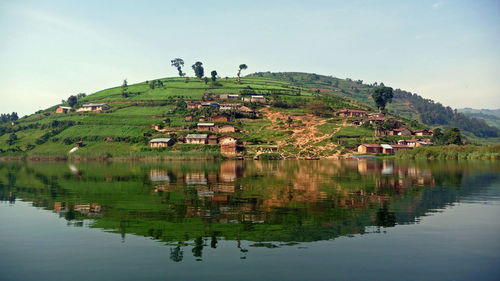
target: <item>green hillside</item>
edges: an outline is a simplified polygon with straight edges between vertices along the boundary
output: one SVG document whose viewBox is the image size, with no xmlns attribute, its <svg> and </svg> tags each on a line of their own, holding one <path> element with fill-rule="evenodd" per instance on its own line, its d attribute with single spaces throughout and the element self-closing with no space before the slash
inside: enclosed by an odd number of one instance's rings
<svg viewBox="0 0 500 281">
<path fill-rule="evenodd" d="M 386 107 L 390 112 L 409 119 L 414 119 L 427 125 L 432 126 L 452 126 L 471 133 L 476 137 L 483 138 L 496 138 L 500 136 L 500 129 L 490 126 L 482 119 L 471 117 L 456 111 L 449 107 L 444 106 L 429 99 L 424 98 L 418 94 L 399 89 L 395 89 L 393 102 Z M 253 74 L 254 76 L 263 77 L 269 77 L 283 81 L 287 81 L 295 85 L 309 88 L 318 89 L 322 92 L 330 92 L 337 96 L 347 98 L 361 104 L 374 107 L 375 105 L 371 96 L 375 88 L 385 85 L 383 83 L 363 84 L 363 80 L 341 79 L 329 76 L 305 73 L 290 72 L 278 73 L 262 72 Z"/>
<path fill-rule="evenodd" d="M 357 109 L 375 112 L 374 105 L 370 95 L 374 87 L 357 82 L 312 74 L 295 73 L 286 74 L 258 73 L 241 78 L 241 84 L 234 78 L 219 78 L 215 83 L 194 78 L 162 78 L 131 85 L 103 90 L 87 96 L 80 96 L 70 113 L 56 113 L 57 105 L 11 122 L 0 124 L 0 155 L 4 157 L 26 155 L 32 158 L 68 158 L 68 152 L 81 140 L 84 146 L 72 153 L 70 157 L 99 158 L 191 158 L 221 158 L 220 146 L 184 144 L 178 141 L 172 147 L 153 149 L 148 147 L 148 140 L 157 137 L 167 137 L 180 140 L 189 134 L 202 133 L 196 128 L 199 118 L 224 114 L 230 119 L 225 122 L 215 122 L 216 126 L 232 125 L 240 132 L 216 133 L 218 137 L 225 135 L 236 137 L 240 145 L 241 157 L 267 156 L 278 154 L 282 157 L 303 158 L 320 158 L 337 157 L 350 154 L 360 143 L 395 143 L 403 137 L 375 135 L 375 125 L 356 126 L 352 123 L 364 119 L 339 117 L 334 114 L 343 108 Z M 431 128 L 411 119 L 420 119 L 420 114 L 407 108 L 406 101 L 396 97 L 389 108 L 385 126 L 394 126 L 394 120 L 411 130 Z M 215 108 L 188 109 L 187 103 L 201 103 L 207 101 L 238 104 L 256 112 L 251 114 L 244 114 L 236 109 L 222 112 Z M 237 100 L 220 100 L 220 94 L 236 94 L 248 98 L 254 95 L 264 96 L 268 100 L 264 103 Z M 86 103 L 106 103 L 110 108 L 101 112 L 74 112 Z M 160 125 L 161 131 L 153 129 L 152 125 Z M 193 119 L 186 120 L 187 115 Z"/>
<path fill-rule="evenodd" d="M 470 117 L 471 117 L 484 120 L 488 125 L 495 127 L 500 129 L 500 109 L 491 110 L 489 109 L 480 109 L 465 108 L 461 109 L 458 109 L 458 112 L 462 113 Z"/>
</svg>

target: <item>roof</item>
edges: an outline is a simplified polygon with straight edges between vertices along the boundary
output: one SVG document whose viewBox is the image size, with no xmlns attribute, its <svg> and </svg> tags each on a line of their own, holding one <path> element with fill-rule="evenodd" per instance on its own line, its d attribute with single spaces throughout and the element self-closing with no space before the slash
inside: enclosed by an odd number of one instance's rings
<svg viewBox="0 0 500 281">
<path fill-rule="evenodd" d="M 352 109 L 346 109 L 343 111 L 352 112 L 357 112 L 364 113 L 367 111 Z"/>
<path fill-rule="evenodd" d="M 211 135 L 207 138 L 214 139 L 214 138 L 217 139 L 217 136 L 215 135 Z"/>
<path fill-rule="evenodd" d="M 73 109 L 71 107 L 59 106 L 59 108 L 66 109 Z"/>
<path fill-rule="evenodd" d="M 402 145 L 398 144 L 399 145 L 390 145 L 394 148 L 401 148 L 412 149 L 412 147 L 406 145 Z"/>
<path fill-rule="evenodd" d="M 206 139 L 208 135 L 206 134 L 189 134 L 185 137 L 188 139 Z"/>
<path fill-rule="evenodd" d="M 157 138 L 153 139 L 149 141 L 150 143 L 161 142 L 168 142 L 172 139 L 168 138 Z"/>
<path fill-rule="evenodd" d="M 370 117 L 366 120 L 370 120 L 368 121 L 373 120 L 381 120 L 381 121 L 385 120 L 385 117 Z"/>
<path fill-rule="evenodd" d="M 251 98 L 264 98 L 264 96 L 258 95 L 255 95 L 251 96 Z"/>
<path fill-rule="evenodd" d="M 87 104 L 83 104 L 82 107 L 86 107 L 99 106 L 107 106 L 107 104 L 103 103 L 91 103 Z"/>
<path fill-rule="evenodd" d="M 197 126 L 213 126 L 216 124 L 212 123 L 198 123 Z"/>
<path fill-rule="evenodd" d="M 393 129 L 393 131 L 398 131 L 409 130 L 406 128 L 396 128 L 398 129 Z"/>
<path fill-rule="evenodd" d="M 366 147 L 376 148 L 380 148 L 382 146 L 378 144 L 361 144 Z"/>
<path fill-rule="evenodd" d="M 393 149 L 393 147 L 391 145 L 387 144 L 381 144 L 380 146 L 385 149 Z"/>
</svg>

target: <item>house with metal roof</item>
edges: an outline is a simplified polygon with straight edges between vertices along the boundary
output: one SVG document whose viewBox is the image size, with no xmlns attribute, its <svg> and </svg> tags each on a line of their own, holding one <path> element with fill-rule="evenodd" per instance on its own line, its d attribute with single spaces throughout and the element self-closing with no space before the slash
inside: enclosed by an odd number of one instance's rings
<svg viewBox="0 0 500 281">
<path fill-rule="evenodd" d="M 188 134 L 185 139 L 186 143 L 189 144 L 207 144 L 208 140 L 208 134 Z"/>
<path fill-rule="evenodd" d="M 174 142 L 172 139 L 168 138 L 156 138 L 149 141 L 150 148 L 151 147 L 153 148 L 158 147 L 166 147 L 170 146 L 174 144 Z"/>
</svg>

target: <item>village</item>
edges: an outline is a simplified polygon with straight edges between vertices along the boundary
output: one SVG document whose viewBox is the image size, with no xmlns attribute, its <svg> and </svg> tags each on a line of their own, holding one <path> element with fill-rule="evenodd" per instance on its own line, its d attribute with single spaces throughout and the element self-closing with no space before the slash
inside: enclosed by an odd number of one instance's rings
<svg viewBox="0 0 500 281">
<path fill-rule="evenodd" d="M 191 100 L 183 100 L 187 114 L 183 115 L 186 125 L 181 127 L 169 126 L 170 118 L 164 118 L 162 124 L 152 124 L 149 132 L 144 132 L 142 137 L 150 137 L 148 144 L 151 149 L 172 147 L 175 143 L 197 145 L 208 145 L 219 146 L 221 154 L 231 158 L 240 157 L 247 143 L 240 139 L 246 133 L 235 125 L 236 119 L 240 119 L 240 123 L 250 119 L 265 118 L 264 112 L 270 108 L 269 99 L 261 95 L 216 94 L 210 93 L 205 93 L 202 100 L 197 101 Z M 350 155 L 369 154 L 393 154 L 399 151 L 411 149 L 415 147 L 433 145 L 429 138 L 433 135 L 432 130 L 425 129 L 417 130 L 412 130 L 408 128 L 405 122 L 383 113 L 349 108 L 343 108 L 334 110 L 332 115 L 344 119 L 343 126 L 361 127 L 367 125 L 374 128 L 374 136 L 390 136 L 401 137 L 392 143 L 363 143 L 350 150 Z M 107 103 L 87 103 L 76 109 L 76 113 L 101 113 L 112 109 Z M 270 145 L 261 147 L 259 153 L 274 152 L 279 152 L 279 148 L 271 141 Z M 70 107 L 60 106 L 55 111 L 59 114 L 69 113 L 74 109 Z M 393 128 L 386 128 L 382 125 L 391 117 Z M 287 116 L 293 123 L 294 116 Z M 83 146 L 80 141 L 78 147 Z M 187 125 L 196 122 L 195 125 Z"/>
</svg>

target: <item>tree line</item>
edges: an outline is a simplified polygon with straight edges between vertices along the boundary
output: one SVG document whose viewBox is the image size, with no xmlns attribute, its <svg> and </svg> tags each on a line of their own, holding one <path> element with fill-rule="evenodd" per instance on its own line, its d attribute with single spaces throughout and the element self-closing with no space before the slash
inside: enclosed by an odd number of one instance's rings
<svg viewBox="0 0 500 281">
<path fill-rule="evenodd" d="M 15 121 L 19 119 L 17 112 L 12 112 L 11 114 L 7 113 L 8 114 L 1 114 L 0 117 L 0 123 L 4 123 L 11 122 Z"/>
<path fill-rule="evenodd" d="M 423 123 L 429 125 L 440 125 L 457 127 L 470 132 L 479 137 L 496 137 L 500 136 L 500 130 L 488 125 L 484 120 L 467 116 L 454 110 L 450 106 L 446 107 L 439 103 L 436 103 L 432 100 L 423 98 L 417 94 L 413 94 L 409 92 L 397 89 L 393 92 L 395 98 L 407 99 L 410 103 L 412 107 L 416 109 L 420 116 Z"/>
</svg>

